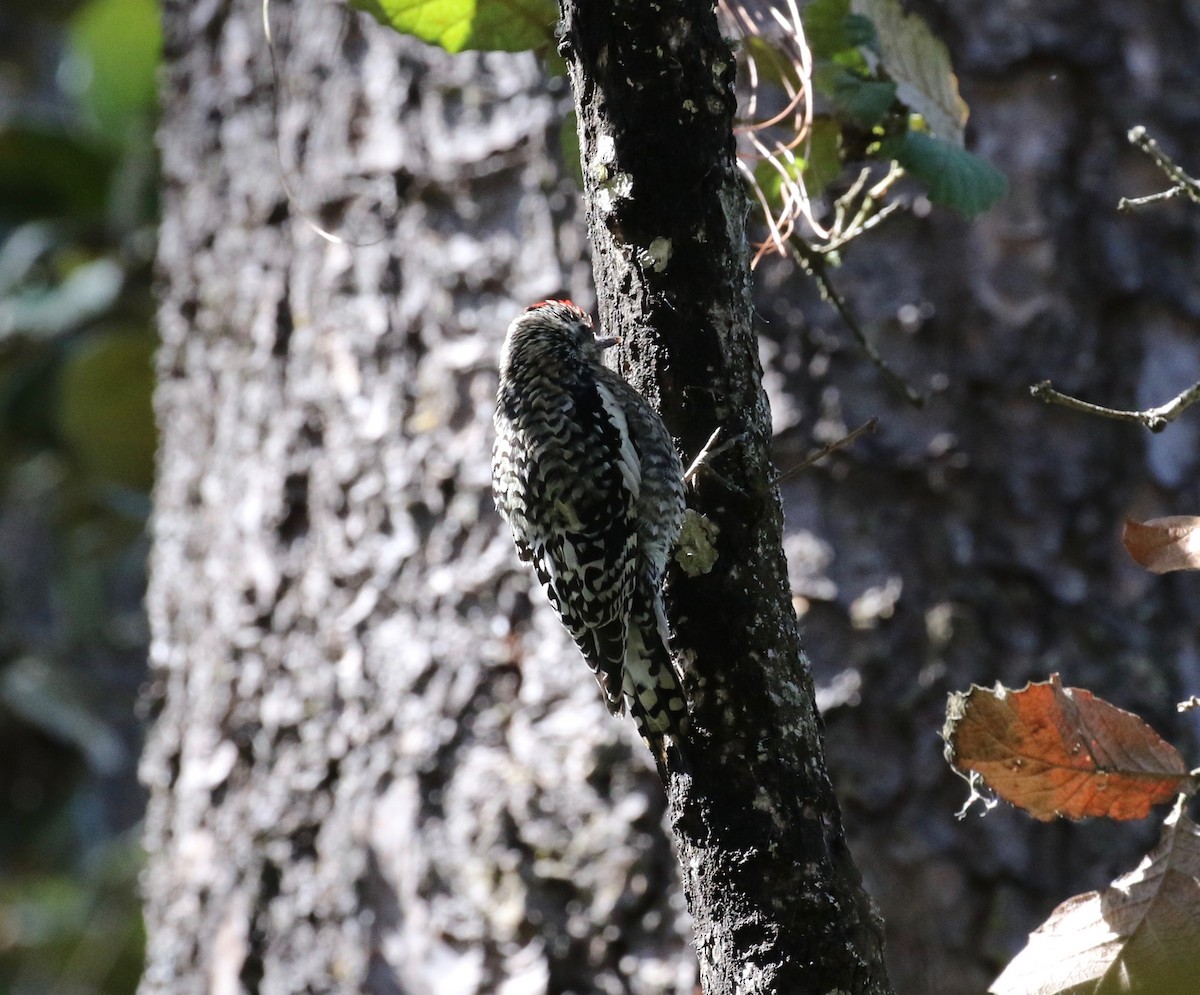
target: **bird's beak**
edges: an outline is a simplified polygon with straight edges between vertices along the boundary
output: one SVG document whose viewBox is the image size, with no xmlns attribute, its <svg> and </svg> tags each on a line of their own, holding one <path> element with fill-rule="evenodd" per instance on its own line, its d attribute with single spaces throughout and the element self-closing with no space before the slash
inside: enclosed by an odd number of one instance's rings
<svg viewBox="0 0 1200 995">
<path fill-rule="evenodd" d="M 608 336 L 606 337 L 600 337 L 596 338 L 595 343 L 601 350 L 610 348 L 622 342 L 619 336 Z"/>
</svg>

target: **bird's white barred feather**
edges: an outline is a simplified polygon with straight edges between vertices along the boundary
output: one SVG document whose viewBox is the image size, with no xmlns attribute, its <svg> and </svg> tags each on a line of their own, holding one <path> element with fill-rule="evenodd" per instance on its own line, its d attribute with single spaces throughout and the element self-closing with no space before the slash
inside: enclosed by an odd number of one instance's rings
<svg viewBox="0 0 1200 995">
<path fill-rule="evenodd" d="M 533 565 L 548 598 L 589 663 L 613 713 L 628 705 L 642 734 L 661 757 L 664 737 L 678 738 L 686 727 L 686 703 L 670 656 L 661 585 L 667 561 L 681 527 L 684 503 L 683 471 L 671 437 L 656 412 L 617 374 L 601 365 L 589 318 L 567 302 L 544 302 L 525 311 L 510 325 L 502 353 L 493 456 L 493 483 L 497 508 L 511 527 L 519 556 Z"/>
</svg>

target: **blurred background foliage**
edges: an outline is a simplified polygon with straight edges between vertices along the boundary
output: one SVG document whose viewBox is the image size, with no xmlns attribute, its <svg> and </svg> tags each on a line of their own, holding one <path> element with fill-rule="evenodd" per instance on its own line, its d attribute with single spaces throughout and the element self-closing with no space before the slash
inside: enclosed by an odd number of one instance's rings
<svg viewBox="0 0 1200 995">
<path fill-rule="evenodd" d="M 156 218 L 155 77 L 161 43 L 156 0 L 6 0 L 0 7 L 0 994 L 134 992 L 140 972 L 143 941 L 136 881 L 140 860 L 137 827 L 144 801 L 135 776 L 141 736 L 136 707 L 149 642 L 142 607 L 155 436 L 151 407 L 154 337 L 151 287 Z"/>
</svg>

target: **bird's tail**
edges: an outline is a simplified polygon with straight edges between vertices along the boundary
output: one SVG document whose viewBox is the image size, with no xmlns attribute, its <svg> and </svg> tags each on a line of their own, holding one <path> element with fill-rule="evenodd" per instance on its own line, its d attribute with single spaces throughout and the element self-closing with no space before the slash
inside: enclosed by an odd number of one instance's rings
<svg viewBox="0 0 1200 995">
<path fill-rule="evenodd" d="M 642 578 L 635 589 L 626 647 L 623 684 L 625 701 L 640 735 L 654 755 L 661 769 L 666 763 L 668 753 L 675 753 L 681 758 L 688 728 L 688 713 L 685 695 L 670 654 L 668 630 L 660 592 L 650 578 Z"/>
</svg>

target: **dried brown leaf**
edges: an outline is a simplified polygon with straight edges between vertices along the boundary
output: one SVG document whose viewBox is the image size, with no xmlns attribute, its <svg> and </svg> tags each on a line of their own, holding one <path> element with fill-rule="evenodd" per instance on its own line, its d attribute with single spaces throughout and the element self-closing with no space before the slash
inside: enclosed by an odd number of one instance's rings
<svg viewBox="0 0 1200 995">
<path fill-rule="evenodd" d="M 1115 880 L 1107 889 L 1074 897 L 1057 908 L 989 989 L 991 995 L 1063 995 L 1067 993 L 1098 995 L 1121 992 L 1182 993 L 1200 991 L 1200 833 L 1200 829 L 1177 808 L 1165 821 L 1161 842 L 1134 871 Z"/>
<path fill-rule="evenodd" d="M 1122 543 L 1134 561 L 1153 573 L 1200 569 L 1200 516 L 1169 516 L 1140 523 L 1126 518 L 1122 536 Z"/>
<path fill-rule="evenodd" d="M 1178 752 L 1137 716 L 1112 705 L 1082 689 L 1064 688 L 1056 674 L 1048 682 L 1032 683 L 1017 692 L 998 685 L 994 690 L 974 686 L 965 694 L 950 695 L 943 735 L 947 745 L 947 758 L 961 773 L 982 779 L 995 794 L 1044 821 L 1061 815 L 1073 819 L 1102 816 L 1121 820 L 1144 818 L 1152 805 L 1168 802 L 1179 793 L 1194 793 L 1196 785 Z"/>
</svg>

